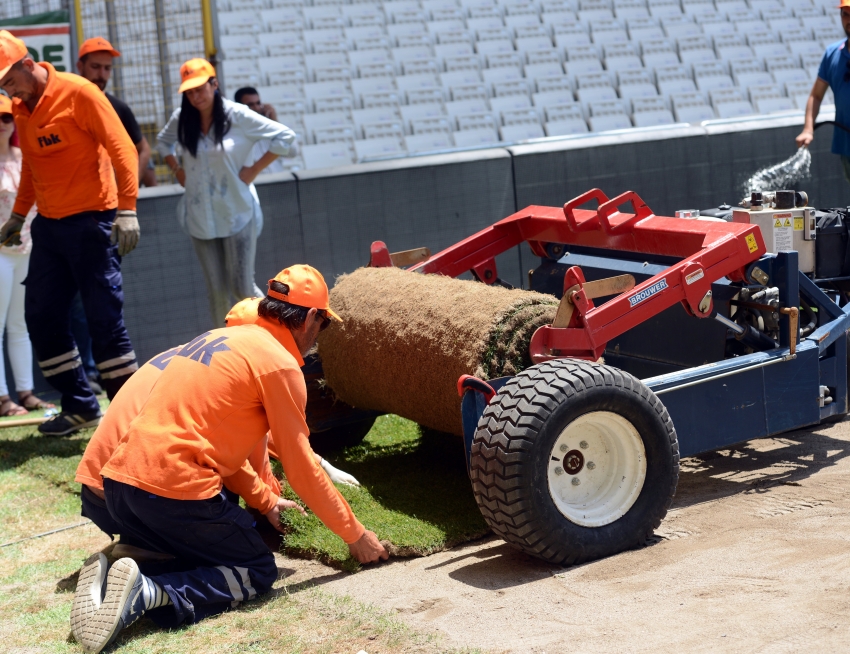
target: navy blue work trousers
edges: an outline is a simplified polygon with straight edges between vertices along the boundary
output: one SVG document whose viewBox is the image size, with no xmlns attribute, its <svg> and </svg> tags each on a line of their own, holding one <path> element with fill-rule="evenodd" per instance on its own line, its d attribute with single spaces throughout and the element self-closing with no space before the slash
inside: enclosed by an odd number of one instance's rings
<svg viewBox="0 0 850 654">
<path fill-rule="evenodd" d="M 110 400 L 138 366 L 123 318 L 123 296 L 120 257 L 109 239 L 116 210 L 77 214 L 57 220 L 37 215 L 31 229 L 33 246 L 26 280 L 25 315 L 28 330 L 42 372 L 48 382 L 62 394 L 62 410 L 72 413 L 88 413 L 100 411 L 97 400 L 90 388 L 70 326 L 70 310 L 76 294 L 80 294 L 92 340 L 92 353 Z"/>
<path fill-rule="evenodd" d="M 184 563 L 195 564 L 191 569 L 151 576 L 167 593 L 174 605 L 151 611 L 148 615 L 162 627 L 172 627 L 182 623 L 192 623 L 221 612 L 269 591 L 279 575 L 273 555 L 255 528 L 255 521 L 248 512 L 228 500 L 223 492 L 208 500 L 174 500 L 151 494 L 138 488 L 105 478 L 104 487 L 107 507 L 112 518 L 118 524 L 123 539 L 125 534 L 141 547 L 175 555 Z"/>
</svg>

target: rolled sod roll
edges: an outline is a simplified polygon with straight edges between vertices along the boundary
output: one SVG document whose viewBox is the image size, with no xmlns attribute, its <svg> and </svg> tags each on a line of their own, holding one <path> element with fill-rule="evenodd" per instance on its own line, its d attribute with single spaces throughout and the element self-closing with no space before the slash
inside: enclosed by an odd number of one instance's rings
<svg viewBox="0 0 850 654">
<path fill-rule="evenodd" d="M 554 296 L 493 286 L 436 275 L 425 275 L 394 268 L 362 268 L 338 279 L 330 294 L 330 305 L 344 321 L 342 325 L 336 323 L 320 334 L 318 353 L 323 365 L 325 382 L 339 399 L 355 407 L 393 413 L 440 431 L 462 434 L 462 426 L 457 381 L 462 374 L 471 374 L 486 380 L 517 373 L 531 365 L 528 347 L 532 335 L 538 327 L 552 322 L 559 302 Z"/>
</svg>

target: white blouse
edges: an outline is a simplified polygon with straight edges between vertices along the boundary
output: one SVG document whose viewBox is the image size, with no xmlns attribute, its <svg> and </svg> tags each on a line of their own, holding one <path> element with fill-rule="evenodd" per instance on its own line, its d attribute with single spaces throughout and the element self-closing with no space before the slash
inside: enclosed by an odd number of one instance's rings
<svg viewBox="0 0 850 654">
<path fill-rule="evenodd" d="M 196 157 L 183 151 L 182 164 L 186 175 L 185 194 L 178 206 L 178 219 L 182 228 L 195 238 L 205 240 L 228 237 L 239 232 L 252 220 L 256 221 L 258 235 L 262 230 L 263 217 L 255 187 L 244 183 L 237 177 L 241 168 L 253 161 L 252 150 L 257 142 L 268 141 L 268 151 L 280 156 L 295 155 L 295 133 L 284 125 L 270 120 L 243 105 L 223 99 L 225 109 L 231 121 L 231 128 L 224 137 L 221 146 L 215 146 L 213 128 L 206 135 L 200 134 Z M 177 108 L 157 137 L 157 151 L 163 156 L 176 154 L 179 116 L 181 110 Z"/>
</svg>

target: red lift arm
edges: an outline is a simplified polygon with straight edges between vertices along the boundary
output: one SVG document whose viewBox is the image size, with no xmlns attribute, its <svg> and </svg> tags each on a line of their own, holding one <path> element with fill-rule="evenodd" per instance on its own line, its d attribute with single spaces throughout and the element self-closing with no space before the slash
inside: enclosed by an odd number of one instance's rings
<svg viewBox="0 0 850 654">
<path fill-rule="evenodd" d="M 759 228 L 754 225 L 655 216 L 638 195 L 631 190 L 610 200 L 600 189 L 593 189 L 564 204 L 564 209 L 531 205 L 409 269 L 416 272 L 457 276 L 471 269 L 483 283 L 493 284 L 497 279 L 496 256 L 527 240 L 537 256 L 546 256 L 545 244 L 553 243 L 676 257 L 682 260 L 648 280 L 621 293 L 600 307 L 594 305 L 580 268 L 574 266 L 567 271 L 559 315 L 569 315 L 566 327 L 545 326 L 538 329 L 531 340 L 530 352 L 533 363 L 564 357 L 598 360 L 610 340 L 679 302 L 692 315 L 702 318 L 712 315 L 711 283 L 725 277 L 733 281 L 744 281 L 746 267 L 767 252 Z M 599 203 L 597 211 L 577 208 L 593 199 Z M 634 213 L 621 213 L 617 207 L 629 202 Z"/>
</svg>

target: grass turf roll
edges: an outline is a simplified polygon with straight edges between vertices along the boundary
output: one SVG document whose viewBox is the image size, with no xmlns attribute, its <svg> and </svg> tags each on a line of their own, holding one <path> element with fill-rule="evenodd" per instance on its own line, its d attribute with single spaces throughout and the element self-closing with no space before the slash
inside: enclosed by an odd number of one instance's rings
<svg viewBox="0 0 850 654">
<path fill-rule="evenodd" d="M 535 330 L 542 325 L 552 323 L 559 302 L 554 296 L 493 286 L 436 275 L 424 275 L 393 268 L 362 268 L 338 279 L 330 295 L 331 307 L 343 318 L 343 325 L 334 324 L 319 337 L 319 349 L 326 382 L 339 399 L 355 407 L 393 413 L 440 431 L 462 434 L 460 402 L 456 388 L 458 378 L 465 373 L 488 379 L 515 374 L 531 365 L 528 344 Z"/>
</svg>

